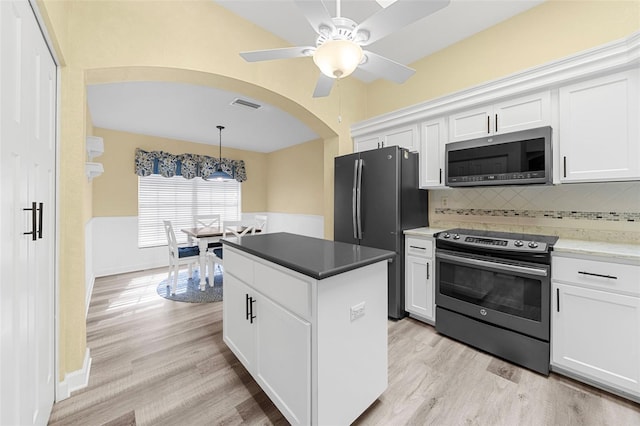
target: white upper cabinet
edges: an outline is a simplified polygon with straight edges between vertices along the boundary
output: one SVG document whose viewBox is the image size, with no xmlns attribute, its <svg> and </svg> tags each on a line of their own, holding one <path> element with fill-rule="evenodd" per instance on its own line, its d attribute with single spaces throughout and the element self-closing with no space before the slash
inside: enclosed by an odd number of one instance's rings
<svg viewBox="0 0 640 426">
<path fill-rule="evenodd" d="M 561 182 L 610 181 L 640 179 L 640 124 L 638 104 L 640 95 L 638 87 L 639 68 L 577 83 L 559 89 L 559 137 Z"/>
<path fill-rule="evenodd" d="M 381 147 L 382 137 L 378 135 L 368 136 L 360 138 L 354 138 L 354 152 L 360 152 L 379 148 Z"/>
<path fill-rule="evenodd" d="M 379 133 L 354 138 L 354 151 L 358 152 L 390 146 L 399 146 L 407 149 L 411 151 L 418 151 L 419 140 L 417 124 L 410 124 L 410 125 L 389 129 Z"/>
<path fill-rule="evenodd" d="M 445 149 L 444 145 L 447 140 L 447 135 L 446 122 L 445 118 L 438 118 L 421 123 L 420 151 L 420 169 L 419 184 L 420 188 L 435 188 L 444 186 L 444 159 Z"/>
<path fill-rule="evenodd" d="M 539 93 L 467 110 L 449 116 L 449 142 L 478 138 L 489 135 L 506 133 L 550 125 L 551 121 L 551 100 L 550 91 L 544 91 Z"/>
</svg>

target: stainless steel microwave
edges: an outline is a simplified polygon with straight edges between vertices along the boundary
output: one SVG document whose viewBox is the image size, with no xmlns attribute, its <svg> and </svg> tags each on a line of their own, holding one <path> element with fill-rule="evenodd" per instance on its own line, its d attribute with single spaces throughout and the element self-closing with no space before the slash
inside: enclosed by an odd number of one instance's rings
<svg viewBox="0 0 640 426">
<path fill-rule="evenodd" d="M 496 135 L 470 140 L 446 144 L 445 155 L 445 184 L 449 187 L 503 185 L 552 184 L 552 158 L 551 127 L 547 126 L 512 133 Z"/>
</svg>

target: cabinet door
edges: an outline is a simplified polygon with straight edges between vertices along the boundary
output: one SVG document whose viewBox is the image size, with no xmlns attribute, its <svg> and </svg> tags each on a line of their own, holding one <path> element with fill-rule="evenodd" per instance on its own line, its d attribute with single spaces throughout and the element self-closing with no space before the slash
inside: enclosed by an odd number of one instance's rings
<svg viewBox="0 0 640 426">
<path fill-rule="evenodd" d="M 354 152 L 360 152 L 375 149 L 381 148 L 382 138 L 376 134 L 376 136 L 370 137 L 356 138 L 354 142 Z"/>
<path fill-rule="evenodd" d="M 563 87 L 559 91 L 559 139 L 561 162 L 561 182 L 585 181 L 603 181 L 633 179 L 640 179 L 640 131 L 638 103 L 640 96 L 638 85 L 638 77 L 639 69 L 616 74 Z"/>
<path fill-rule="evenodd" d="M 506 133 L 550 125 L 551 121 L 550 92 L 546 91 L 544 92 L 499 103 L 494 106 L 493 117 L 492 117 L 494 133 Z"/>
<path fill-rule="evenodd" d="M 552 364 L 563 367 L 597 381 L 622 389 L 632 391 L 638 394 L 640 388 L 640 298 L 612 293 L 564 284 L 554 283 L 552 317 Z"/>
<path fill-rule="evenodd" d="M 405 298 L 406 296 L 405 309 L 409 312 L 415 314 L 428 320 L 433 320 L 434 310 L 433 264 L 433 260 L 429 259 L 411 256 L 407 256 L 405 264 L 405 286 Z"/>
<path fill-rule="evenodd" d="M 459 141 L 477 138 L 489 135 L 493 133 L 493 128 L 490 122 L 490 118 L 494 108 L 490 105 L 472 109 L 449 116 L 449 141 Z"/>
<path fill-rule="evenodd" d="M 418 151 L 418 125 L 411 125 L 387 131 L 384 136 L 382 147 L 393 146 L 399 146 L 407 149 L 411 151 Z"/>
<path fill-rule="evenodd" d="M 248 298 L 253 296 L 249 287 L 233 275 L 225 272 L 224 281 L 223 316 L 223 339 L 228 346 L 246 368 L 251 372 L 254 364 L 255 356 L 255 318 L 252 323 L 248 315 L 251 309 Z M 256 301 L 253 305 L 254 313 L 255 311 Z"/>
<path fill-rule="evenodd" d="M 256 303 L 254 310 L 256 317 L 255 321 L 257 332 L 257 351 L 256 379 L 275 404 L 291 424 L 311 424 L 311 325 L 286 310 L 266 297 L 260 297 Z"/>
<path fill-rule="evenodd" d="M 440 187 L 444 186 L 444 145 L 447 139 L 445 120 L 444 118 L 423 122 L 421 128 L 420 157 L 419 155 L 420 167 L 420 178 L 419 182 L 420 188 L 427 188 Z"/>
</svg>

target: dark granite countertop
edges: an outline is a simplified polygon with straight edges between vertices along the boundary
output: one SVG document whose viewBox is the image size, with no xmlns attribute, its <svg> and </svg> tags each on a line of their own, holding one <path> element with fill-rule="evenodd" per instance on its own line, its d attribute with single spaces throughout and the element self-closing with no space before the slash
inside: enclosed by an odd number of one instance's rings
<svg viewBox="0 0 640 426">
<path fill-rule="evenodd" d="M 222 243 L 227 245 L 319 280 L 352 270 L 394 257 L 395 252 L 368 247 L 281 232 L 275 233 L 260 234 L 238 238 L 223 239 Z"/>
</svg>

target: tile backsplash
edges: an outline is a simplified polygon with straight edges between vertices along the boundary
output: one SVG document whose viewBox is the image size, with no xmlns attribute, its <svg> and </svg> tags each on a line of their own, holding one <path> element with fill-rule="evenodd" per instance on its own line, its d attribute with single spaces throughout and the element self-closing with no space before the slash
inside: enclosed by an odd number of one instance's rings
<svg viewBox="0 0 640 426">
<path fill-rule="evenodd" d="M 635 243 L 640 243 L 640 182 L 614 182 L 610 183 L 590 183 L 544 186 L 457 188 L 430 190 L 430 225 L 440 227 L 468 227 L 530 233 L 543 233 L 578 239 Z"/>
</svg>

